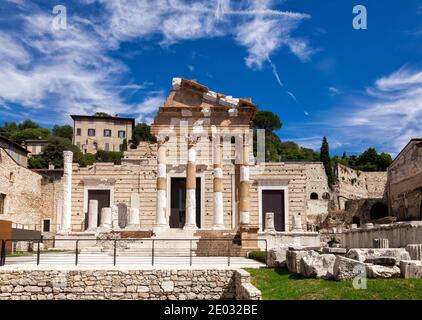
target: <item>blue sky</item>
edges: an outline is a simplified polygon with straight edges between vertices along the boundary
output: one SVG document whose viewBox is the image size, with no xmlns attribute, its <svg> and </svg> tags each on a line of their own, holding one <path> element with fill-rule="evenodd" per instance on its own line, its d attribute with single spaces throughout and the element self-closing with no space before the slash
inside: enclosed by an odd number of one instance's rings
<svg viewBox="0 0 422 320">
<path fill-rule="evenodd" d="M 304 146 L 318 149 L 323 135 L 328 136 L 332 153 L 358 153 L 371 146 L 394 155 L 413 137 L 422 137 L 422 1 L 366 0 L 357 1 L 341 0 L 264 0 L 258 1 L 202 0 L 198 1 L 178 0 L 95 0 L 51 1 L 3 0 L 0 4 L 0 121 L 19 121 L 29 118 L 46 126 L 70 123 L 70 113 L 91 114 L 98 111 L 134 116 L 140 121 L 150 122 L 171 88 L 171 78 L 178 77 L 194 79 L 206 85 L 212 90 L 236 97 L 250 97 L 263 109 L 278 113 L 284 127 L 278 132 L 282 140 L 292 140 Z M 354 6 L 359 4 L 367 8 L 368 30 L 355 30 L 352 25 Z M 53 6 L 65 5 L 67 12 L 66 29 L 55 28 Z"/>
</svg>

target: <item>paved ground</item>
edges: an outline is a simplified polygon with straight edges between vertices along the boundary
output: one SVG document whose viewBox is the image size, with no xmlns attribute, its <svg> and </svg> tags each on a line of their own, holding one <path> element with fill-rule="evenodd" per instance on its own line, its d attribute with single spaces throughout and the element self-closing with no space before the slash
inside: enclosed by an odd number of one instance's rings
<svg viewBox="0 0 422 320">
<path fill-rule="evenodd" d="M 190 256 L 178 257 L 154 257 L 154 265 L 152 265 L 152 257 L 138 256 L 116 256 L 116 268 L 141 269 L 227 269 L 250 268 L 257 268 L 265 266 L 264 264 L 254 260 L 240 257 L 231 257 L 229 266 L 227 257 L 192 257 L 192 265 L 190 265 Z M 76 257 L 74 253 L 51 253 L 47 254 L 41 254 L 39 266 L 36 265 L 36 255 L 17 257 L 6 257 L 6 266 L 0 268 L 14 268 L 22 269 L 31 268 L 50 268 L 54 269 L 67 268 L 75 268 Z M 78 264 L 77 268 L 99 269 L 108 268 L 113 268 L 113 256 L 104 254 L 81 253 L 78 257 Z"/>
</svg>

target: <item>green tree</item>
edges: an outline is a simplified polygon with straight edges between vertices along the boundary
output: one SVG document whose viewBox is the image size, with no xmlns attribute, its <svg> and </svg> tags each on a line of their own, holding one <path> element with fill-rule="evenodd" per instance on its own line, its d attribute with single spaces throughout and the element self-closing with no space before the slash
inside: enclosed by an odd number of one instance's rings
<svg viewBox="0 0 422 320">
<path fill-rule="evenodd" d="M 19 130 L 31 129 L 35 129 L 40 128 L 39 124 L 36 123 L 29 119 L 25 120 L 17 126 Z"/>
<path fill-rule="evenodd" d="M 323 139 L 320 151 L 320 161 L 323 163 L 327 177 L 329 185 L 332 186 L 334 182 L 334 178 L 332 169 L 331 164 L 331 162 L 329 154 L 329 145 L 326 137 L 323 137 Z"/>
<path fill-rule="evenodd" d="M 60 125 L 55 125 L 52 130 L 52 134 L 55 136 L 65 138 L 70 140 L 71 141 L 72 141 L 73 135 L 73 130 L 72 126 L 68 125 L 58 126 Z"/>
<path fill-rule="evenodd" d="M 11 135 L 18 131 L 18 125 L 14 122 L 5 122 L 1 128 L 0 126 L 0 136 L 10 139 Z"/>
<path fill-rule="evenodd" d="M 112 162 L 117 165 L 121 164 L 121 160 L 123 157 L 123 152 L 116 152 L 110 151 L 98 150 L 95 156 L 95 161 L 98 162 Z"/>
<path fill-rule="evenodd" d="M 44 150 L 42 157 L 43 161 L 47 164 L 52 164 L 58 168 L 63 168 L 63 151 L 73 151 L 73 162 L 78 164 L 83 167 L 87 165 L 85 161 L 85 157 L 78 147 L 72 144 L 68 139 L 59 137 L 52 137 L 49 141 Z"/>
<path fill-rule="evenodd" d="M 279 117 L 275 114 L 269 111 L 258 111 L 253 122 L 253 127 L 256 129 L 264 129 L 267 131 L 272 132 L 281 128 L 282 124 Z"/>
<path fill-rule="evenodd" d="M 50 130 L 49 130 L 45 128 L 25 128 L 25 129 L 14 132 L 9 138 L 11 140 L 15 142 L 20 144 L 24 141 L 28 139 L 36 140 L 47 139 L 50 137 Z"/>
<path fill-rule="evenodd" d="M 133 131 L 131 142 L 131 148 L 134 149 L 138 146 L 141 141 L 147 141 L 145 142 L 155 143 L 156 141 L 155 137 L 151 134 L 150 130 L 150 126 L 145 123 L 140 123 L 135 126 L 135 127 Z"/>
<path fill-rule="evenodd" d="M 377 163 L 378 167 L 378 170 L 382 171 L 386 171 L 387 169 L 391 164 L 393 160 L 390 154 L 382 152 L 378 157 Z"/>
<path fill-rule="evenodd" d="M 47 168 L 48 166 L 48 165 L 40 155 L 36 155 L 28 158 L 28 168 L 33 169 L 40 169 Z"/>
</svg>

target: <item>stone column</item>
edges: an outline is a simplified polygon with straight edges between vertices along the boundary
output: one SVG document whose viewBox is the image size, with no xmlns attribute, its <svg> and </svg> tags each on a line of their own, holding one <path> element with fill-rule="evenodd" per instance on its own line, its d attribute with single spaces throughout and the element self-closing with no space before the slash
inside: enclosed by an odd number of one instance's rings
<svg viewBox="0 0 422 320">
<path fill-rule="evenodd" d="M 128 223 L 130 228 L 138 228 L 140 227 L 140 223 L 139 210 L 138 208 L 130 208 L 129 211 L 129 223 Z"/>
<path fill-rule="evenodd" d="M 222 146 L 219 135 L 214 138 L 214 178 L 213 182 L 214 200 L 214 216 L 213 229 L 220 230 L 224 229 L 224 221 L 223 198 L 223 180 L 222 157 Z"/>
<path fill-rule="evenodd" d="M 157 193 L 156 214 L 156 218 L 155 227 L 160 228 L 168 228 L 169 226 L 166 215 L 167 213 L 167 172 L 166 164 L 167 160 L 167 149 L 165 143 L 168 139 L 162 137 L 158 139 L 158 149 L 157 160 L 158 164 L 157 171 Z"/>
<path fill-rule="evenodd" d="M 193 139 L 189 139 L 188 144 L 188 161 L 186 171 L 186 216 L 184 229 L 192 230 L 197 229 L 196 222 L 196 150 L 194 144 Z"/>
<path fill-rule="evenodd" d="M 88 220 L 88 230 L 92 230 L 97 228 L 98 226 L 98 200 L 91 200 L 89 201 Z"/>
<path fill-rule="evenodd" d="M 102 207 L 100 221 L 101 225 L 99 226 L 107 228 L 111 228 L 112 224 L 112 213 L 111 208 L 104 207 L 103 209 Z"/>
<path fill-rule="evenodd" d="M 389 248 L 389 240 L 387 239 L 373 239 L 373 248 Z"/>
<path fill-rule="evenodd" d="M 71 203 L 72 193 L 72 172 L 73 152 L 69 151 L 63 151 L 64 170 L 63 179 L 64 183 L 63 190 L 63 204 L 62 215 L 61 220 L 60 233 L 68 233 L 72 231 L 71 218 L 71 209 L 72 201 Z"/>
<path fill-rule="evenodd" d="M 240 180 L 239 199 L 240 225 L 246 225 L 250 224 L 250 215 L 249 211 L 250 195 L 250 184 L 249 161 L 249 137 L 246 133 L 243 138 L 242 162 L 243 162 L 240 168 Z"/>
<path fill-rule="evenodd" d="M 120 229 L 119 225 L 119 221 L 118 206 L 116 205 L 112 205 L 111 209 L 111 213 L 112 227 L 114 229 Z"/>
<path fill-rule="evenodd" d="M 411 260 L 417 260 L 422 261 L 422 244 L 409 244 L 406 246 L 406 250 L 409 254 L 411 258 Z"/>
</svg>

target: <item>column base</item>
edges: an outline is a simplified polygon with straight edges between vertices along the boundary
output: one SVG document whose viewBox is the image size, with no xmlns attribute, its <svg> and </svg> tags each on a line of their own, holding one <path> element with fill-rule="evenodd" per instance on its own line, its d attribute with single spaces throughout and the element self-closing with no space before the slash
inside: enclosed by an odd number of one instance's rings
<svg viewBox="0 0 422 320">
<path fill-rule="evenodd" d="M 170 229 L 169 225 L 163 224 L 159 224 L 161 225 L 156 224 L 153 228 L 153 232 L 161 231 Z"/>
<path fill-rule="evenodd" d="M 213 227 L 212 225 L 212 230 L 225 230 L 225 226 L 223 225 L 214 225 Z"/>
<path fill-rule="evenodd" d="M 195 225 L 185 225 L 183 228 L 183 230 L 196 230 L 199 228 Z"/>
</svg>

